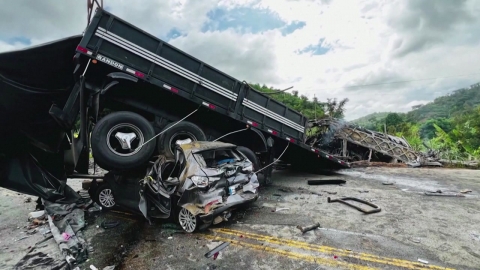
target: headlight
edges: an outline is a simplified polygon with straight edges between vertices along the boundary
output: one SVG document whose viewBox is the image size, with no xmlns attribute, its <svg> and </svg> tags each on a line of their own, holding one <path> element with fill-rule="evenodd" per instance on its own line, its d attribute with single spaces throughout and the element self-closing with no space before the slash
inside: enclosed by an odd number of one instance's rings
<svg viewBox="0 0 480 270">
<path fill-rule="evenodd" d="M 212 176 L 208 177 L 204 176 L 192 176 L 191 179 L 194 184 L 198 187 L 207 187 L 209 183 L 220 180 L 221 178 L 222 177 Z"/>
</svg>

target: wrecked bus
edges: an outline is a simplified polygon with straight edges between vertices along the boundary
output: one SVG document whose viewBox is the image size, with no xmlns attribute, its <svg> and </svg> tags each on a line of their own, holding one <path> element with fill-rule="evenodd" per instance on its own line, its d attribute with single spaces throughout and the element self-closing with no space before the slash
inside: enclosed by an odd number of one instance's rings
<svg viewBox="0 0 480 270">
<path fill-rule="evenodd" d="M 17 190 L 26 190 L 31 194 L 39 191 L 43 183 L 35 187 L 33 178 L 38 177 L 49 183 L 46 178 L 89 178 L 90 159 L 106 170 L 119 173 L 144 167 L 159 154 L 173 158 L 177 141 L 188 139 L 195 141 L 220 141 L 233 144 L 253 163 L 253 169 L 265 183 L 270 183 L 273 162 L 278 159 L 304 170 L 332 170 L 348 168 L 349 164 L 330 155 L 318 148 L 305 144 L 308 122 L 306 117 L 242 82 L 228 75 L 100 8 L 83 34 L 25 49 L 0 54 L 0 172 L 2 186 Z M 23 180 L 31 182 L 20 187 L 18 174 L 22 174 Z M 36 167 L 36 175 L 24 162 Z"/>
</svg>

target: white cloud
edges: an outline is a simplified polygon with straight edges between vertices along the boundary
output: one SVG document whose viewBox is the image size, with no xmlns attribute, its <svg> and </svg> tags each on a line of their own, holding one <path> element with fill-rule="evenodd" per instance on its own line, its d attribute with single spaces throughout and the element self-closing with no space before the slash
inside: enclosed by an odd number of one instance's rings
<svg viewBox="0 0 480 270">
<path fill-rule="evenodd" d="M 192 33 L 185 37 L 180 37 L 173 40 L 171 44 L 193 55 L 212 66 L 240 80 L 247 80 L 250 82 L 262 82 L 275 83 L 282 82 L 276 71 L 278 64 L 277 62 L 278 58 L 271 49 L 275 46 L 274 42 L 278 37 L 279 33 L 275 32 L 268 32 L 261 35 L 246 34 L 242 35 L 238 34 L 230 30 L 221 32 L 217 31 L 204 33 Z M 241 39 L 241 46 L 233 46 L 240 41 Z"/>
<path fill-rule="evenodd" d="M 324 0 L 320 1 L 306 0 L 169 0 L 145 0 L 134 3 L 126 0 L 105 1 L 112 13 L 157 36 L 164 36 L 173 28 L 188 34 L 172 40 L 172 44 L 240 80 L 269 84 L 281 88 L 293 86 L 302 94 L 322 100 L 329 98 L 350 98 L 347 108 L 347 120 L 378 111 L 408 111 L 411 106 L 431 100 L 448 92 L 480 81 L 480 74 L 475 76 L 451 77 L 479 72 L 478 67 L 480 60 L 480 21 L 475 14 L 480 14 L 480 0 L 445 0 L 425 1 L 411 0 L 379 1 Z M 27 6 L 24 1 L 10 1 L 2 6 L 0 13 L 0 51 L 10 50 L 23 45 L 6 43 L 4 38 L 25 36 L 36 43 L 81 33 L 86 24 L 86 9 L 84 3 L 72 0 L 67 3 L 60 4 L 52 0 L 45 0 L 40 3 L 32 2 Z M 231 30 L 201 33 L 201 28 L 208 19 L 207 13 L 217 6 L 230 9 L 245 6 L 256 8 L 267 8 L 277 13 L 284 22 L 304 21 L 307 25 L 286 36 L 281 35 L 280 30 L 271 30 L 256 34 L 244 34 Z M 298 54 L 300 50 L 316 45 L 321 41 L 329 49 L 324 55 Z M 408 83 L 384 84 L 399 81 L 413 81 Z M 356 85 L 373 85 L 364 87 L 347 87 Z M 435 80 L 420 80 L 426 78 L 440 78 Z"/>
<path fill-rule="evenodd" d="M 2 41 L 0 41 L 0 52 L 11 51 L 20 49 L 26 46 L 24 44 L 18 42 L 14 43 L 9 43 Z"/>
</svg>

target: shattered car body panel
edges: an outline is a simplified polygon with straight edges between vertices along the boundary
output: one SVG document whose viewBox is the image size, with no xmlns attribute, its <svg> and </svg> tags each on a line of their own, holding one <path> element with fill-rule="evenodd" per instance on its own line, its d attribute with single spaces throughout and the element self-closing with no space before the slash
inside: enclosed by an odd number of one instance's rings
<svg viewBox="0 0 480 270">
<path fill-rule="evenodd" d="M 177 163 L 185 165 L 179 177 L 179 192 L 181 195 L 177 205 L 186 208 L 195 215 L 199 215 L 204 222 L 212 222 L 214 217 L 226 210 L 237 205 L 250 202 L 256 200 L 258 197 L 257 191 L 259 184 L 256 174 L 252 170 L 252 163 L 241 152 L 237 151 L 235 145 L 218 142 L 192 142 L 194 143 L 184 144 L 177 146 Z"/>
</svg>

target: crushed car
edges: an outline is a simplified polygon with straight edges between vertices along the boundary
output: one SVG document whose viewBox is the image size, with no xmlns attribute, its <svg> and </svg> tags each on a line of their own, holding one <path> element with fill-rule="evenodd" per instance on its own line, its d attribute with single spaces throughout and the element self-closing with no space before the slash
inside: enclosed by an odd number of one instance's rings
<svg viewBox="0 0 480 270">
<path fill-rule="evenodd" d="M 186 232 L 190 233 L 227 220 L 235 208 L 254 202 L 258 199 L 259 182 L 251 161 L 232 144 L 221 142 L 195 141 L 185 140 L 187 141 L 177 141 L 174 160 L 160 154 L 153 163 L 149 165 L 142 176 L 141 171 L 118 174 L 109 171 L 102 180 L 93 180 L 89 188 L 89 192 L 92 198 L 105 209 L 119 208 L 141 214 L 150 222 L 152 218 L 166 219 L 173 218 Z"/>
</svg>

